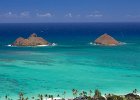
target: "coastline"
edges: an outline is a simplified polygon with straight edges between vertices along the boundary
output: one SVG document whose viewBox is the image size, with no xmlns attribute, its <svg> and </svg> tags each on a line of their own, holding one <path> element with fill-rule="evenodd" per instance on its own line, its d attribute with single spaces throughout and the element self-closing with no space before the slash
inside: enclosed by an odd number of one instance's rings
<svg viewBox="0 0 140 100">
<path fill-rule="evenodd" d="M 88 91 L 80 91 L 80 92 L 76 90 L 77 92 L 78 93 L 74 93 L 72 89 L 71 93 L 69 93 L 67 94 L 64 90 L 64 93 L 57 94 L 57 96 L 55 93 L 51 93 L 45 94 L 47 93 L 38 94 L 40 93 L 30 94 L 25 94 L 21 92 L 18 93 L 20 94 L 14 95 L 10 95 L 0 96 L 0 100 L 8 99 L 9 100 L 33 100 L 31 99 L 35 100 L 33 99 L 38 100 L 81 100 L 77 98 L 85 97 L 89 97 L 91 98 L 95 96 L 96 95 L 96 91 L 97 91 L 102 95 L 99 95 L 105 98 L 105 100 L 108 100 L 107 97 L 111 97 L 116 96 L 123 97 L 123 99 L 126 95 L 130 95 L 132 94 L 136 95 L 140 97 L 140 92 L 139 94 L 137 89 L 135 89 L 131 92 L 113 93 L 112 92 L 110 93 L 104 94 L 97 89 L 93 91 L 92 90 Z M 24 99 L 19 99 L 19 98 L 21 94 L 23 95 Z M 86 92 L 84 93 L 86 94 L 80 95 L 80 93 L 84 92 L 82 93 Z M 116 100 L 121 100 L 119 99 L 115 99 Z M 39 98 L 43 97 L 42 98 L 42 99 Z M 113 99 L 111 99 L 111 100 L 115 100 Z M 95 100 L 97 99 L 92 99 Z M 127 100 L 126 98 L 125 100 Z M 56 95 L 53 95 L 54 94 Z"/>
</svg>

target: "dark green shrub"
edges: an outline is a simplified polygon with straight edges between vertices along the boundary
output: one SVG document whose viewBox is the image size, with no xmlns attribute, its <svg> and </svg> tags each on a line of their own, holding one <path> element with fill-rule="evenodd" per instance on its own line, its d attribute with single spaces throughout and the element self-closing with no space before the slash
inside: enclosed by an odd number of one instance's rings
<svg viewBox="0 0 140 100">
<path fill-rule="evenodd" d="M 124 98 L 116 95 L 115 95 L 108 97 L 107 100 L 124 100 Z"/>
</svg>

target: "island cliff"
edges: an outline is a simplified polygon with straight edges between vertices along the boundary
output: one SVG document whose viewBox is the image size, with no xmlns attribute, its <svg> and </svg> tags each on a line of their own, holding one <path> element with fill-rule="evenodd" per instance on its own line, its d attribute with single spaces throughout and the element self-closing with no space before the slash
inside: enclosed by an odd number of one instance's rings
<svg viewBox="0 0 140 100">
<path fill-rule="evenodd" d="M 109 45 L 107 46 L 114 45 L 119 45 L 121 43 L 106 33 L 97 38 L 94 42 L 94 44 L 105 45 Z"/>
<path fill-rule="evenodd" d="M 34 33 L 32 34 L 26 39 L 25 39 L 21 37 L 17 38 L 13 43 L 12 46 L 32 46 L 45 45 L 49 45 L 49 42 L 42 38 L 43 37 L 38 37 L 37 34 Z"/>
</svg>

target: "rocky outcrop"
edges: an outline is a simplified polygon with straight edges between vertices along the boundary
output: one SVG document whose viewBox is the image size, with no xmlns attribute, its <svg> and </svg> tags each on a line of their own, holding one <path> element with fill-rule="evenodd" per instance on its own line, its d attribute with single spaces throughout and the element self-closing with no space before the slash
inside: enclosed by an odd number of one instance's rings
<svg viewBox="0 0 140 100">
<path fill-rule="evenodd" d="M 106 34 L 104 34 L 97 38 L 94 42 L 95 44 L 104 45 L 119 45 L 121 43 L 109 35 L 105 33 Z"/>
<path fill-rule="evenodd" d="M 42 38 L 43 37 L 38 37 L 37 34 L 34 33 L 32 34 L 26 39 L 25 39 L 21 37 L 17 38 L 12 45 L 13 46 L 31 46 L 44 45 L 49 45 L 49 42 Z"/>
</svg>

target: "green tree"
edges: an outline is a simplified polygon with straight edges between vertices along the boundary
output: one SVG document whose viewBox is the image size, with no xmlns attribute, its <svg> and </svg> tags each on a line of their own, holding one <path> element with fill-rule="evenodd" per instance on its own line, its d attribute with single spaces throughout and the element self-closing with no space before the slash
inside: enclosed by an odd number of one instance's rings
<svg viewBox="0 0 140 100">
<path fill-rule="evenodd" d="M 101 93 L 97 88 L 95 91 L 95 95 L 93 96 L 97 97 L 101 97 Z"/>
<path fill-rule="evenodd" d="M 24 95 L 21 91 L 19 94 L 19 100 L 24 100 Z"/>
<path fill-rule="evenodd" d="M 40 100 L 43 100 L 43 96 L 44 95 L 40 94 L 38 96 Z"/>
<path fill-rule="evenodd" d="M 8 99 L 8 95 L 6 95 L 5 98 L 7 100 Z"/>
<path fill-rule="evenodd" d="M 138 90 L 136 89 L 134 89 L 133 92 L 135 94 L 137 94 Z"/>
<path fill-rule="evenodd" d="M 90 98 L 92 93 L 93 93 L 91 89 L 89 92 L 89 93 Z"/>
<path fill-rule="evenodd" d="M 64 91 L 63 94 L 64 95 L 64 99 L 65 99 L 66 91 Z"/>
<path fill-rule="evenodd" d="M 83 95 L 84 97 L 87 96 L 87 92 L 85 91 L 83 91 Z"/>
<path fill-rule="evenodd" d="M 124 100 L 124 98 L 116 95 L 112 95 L 114 96 L 110 96 L 106 99 L 109 100 Z"/>
</svg>

